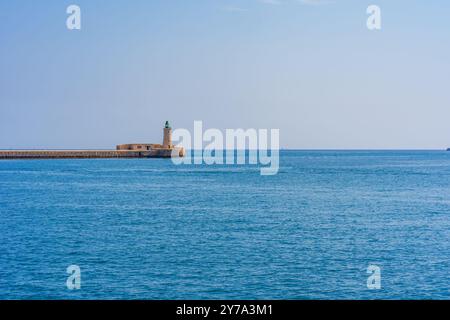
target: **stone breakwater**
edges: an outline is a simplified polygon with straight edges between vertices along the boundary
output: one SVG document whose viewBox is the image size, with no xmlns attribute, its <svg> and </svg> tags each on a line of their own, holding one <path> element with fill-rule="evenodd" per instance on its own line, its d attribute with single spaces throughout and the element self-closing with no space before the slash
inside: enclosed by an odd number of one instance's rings
<svg viewBox="0 0 450 320">
<path fill-rule="evenodd" d="M 68 159 L 101 158 L 161 158 L 184 157 L 185 151 L 183 147 L 177 147 L 172 144 L 172 130 L 167 120 L 163 130 L 163 144 L 134 143 L 117 145 L 115 150 L 0 150 L 0 159 Z"/>
<path fill-rule="evenodd" d="M 0 159 L 73 159 L 96 158 L 169 158 L 174 157 L 172 153 L 173 149 L 154 149 L 152 150 L 144 150 L 140 151 L 132 150 L 14 150 L 0 151 Z M 180 153 L 175 155 L 176 156 L 184 156 Z"/>
</svg>

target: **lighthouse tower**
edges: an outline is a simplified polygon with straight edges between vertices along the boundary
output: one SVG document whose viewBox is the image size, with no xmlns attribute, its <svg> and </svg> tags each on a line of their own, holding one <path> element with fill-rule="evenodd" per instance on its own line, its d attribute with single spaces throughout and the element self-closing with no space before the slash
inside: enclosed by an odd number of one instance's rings
<svg viewBox="0 0 450 320">
<path fill-rule="evenodd" d="M 164 129 L 163 142 L 163 147 L 166 148 L 172 148 L 172 130 L 170 126 L 168 121 L 166 121 Z"/>
</svg>

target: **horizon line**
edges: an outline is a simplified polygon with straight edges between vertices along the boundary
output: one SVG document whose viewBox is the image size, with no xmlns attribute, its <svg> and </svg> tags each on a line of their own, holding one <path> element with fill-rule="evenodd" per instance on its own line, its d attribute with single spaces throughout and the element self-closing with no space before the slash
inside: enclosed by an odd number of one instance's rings
<svg viewBox="0 0 450 320">
<path fill-rule="evenodd" d="M 274 150 L 285 151 L 450 151 L 449 148 L 388 148 L 280 148 Z M 98 150 L 117 150 L 114 148 L 7 148 L 0 148 L 0 151 L 31 151 L 35 150 L 50 151 L 69 151 L 74 150 L 78 151 L 83 150 L 93 151 Z M 268 147 L 268 149 L 211 149 L 217 151 L 252 151 L 269 150 L 273 150 Z M 207 149 L 185 149 L 188 151 L 203 151 Z"/>
</svg>

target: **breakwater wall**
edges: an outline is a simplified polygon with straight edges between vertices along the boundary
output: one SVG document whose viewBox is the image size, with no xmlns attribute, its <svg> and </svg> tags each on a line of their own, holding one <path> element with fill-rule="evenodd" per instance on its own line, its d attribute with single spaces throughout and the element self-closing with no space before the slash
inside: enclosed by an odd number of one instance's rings
<svg viewBox="0 0 450 320">
<path fill-rule="evenodd" d="M 146 151 L 114 150 L 10 150 L 0 151 L 0 159 L 73 159 L 96 158 L 168 158 L 172 157 L 172 149 L 154 149 Z"/>
</svg>

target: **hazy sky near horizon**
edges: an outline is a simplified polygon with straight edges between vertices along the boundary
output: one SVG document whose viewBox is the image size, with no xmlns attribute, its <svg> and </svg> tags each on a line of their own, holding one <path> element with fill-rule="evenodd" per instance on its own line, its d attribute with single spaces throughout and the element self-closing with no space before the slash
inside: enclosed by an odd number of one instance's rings
<svg viewBox="0 0 450 320">
<path fill-rule="evenodd" d="M 95 0 L 48 1 L 0 1 L 0 149 L 15 148 L 110 148 L 122 142 L 161 142 L 164 120 L 170 120 L 173 126 L 192 129 L 194 120 L 202 120 L 205 128 L 279 128 L 281 148 L 450 148 L 450 2 L 445 0 L 416 1 L 396 0 L 163 0 L 103 1 Z M 382 30 L 370 31 L 366 28 L 367 8 L 370 4 L 380 5 L 382 17 Z M 81 7 L 82 30 L 66 29 L 66 7 L 74 3 Z"/>
</svg>

